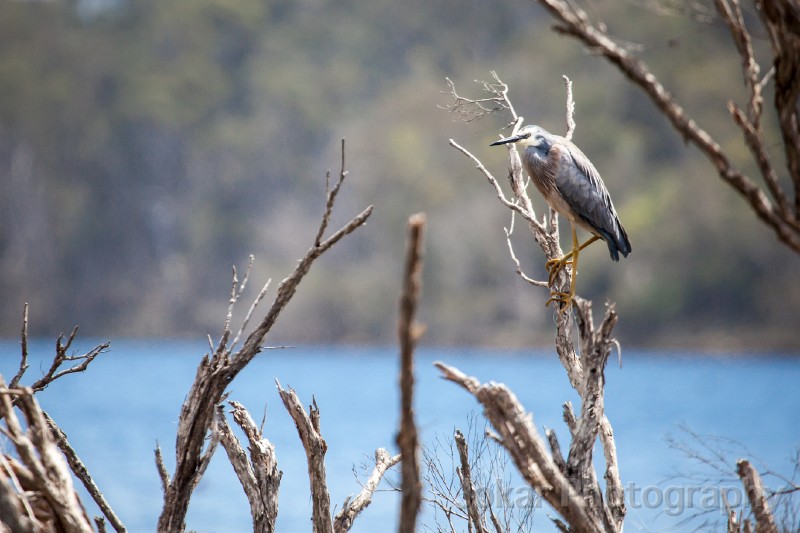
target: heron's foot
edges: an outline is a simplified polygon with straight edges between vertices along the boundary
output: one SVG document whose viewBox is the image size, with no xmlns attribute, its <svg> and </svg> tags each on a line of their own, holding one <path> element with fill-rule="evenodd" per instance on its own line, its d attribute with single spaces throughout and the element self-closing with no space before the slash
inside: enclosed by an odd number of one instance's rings
<svg viewBox="0 0 800 533">
<path fill-rule="evenodd" d="M 551 295 L 544 306 L 548 307 L 550 303 L 557 303 L 559 312 L 566 312 L 571 308 L 573 300 L 574 294 L 570 292 L 551 291 Z"/>
<path fill-rule="evenodd" d="M 571 252 L 559 258 L 550 259 L 546 262 L 545 266 L 549 274 L 549 285 L 553 285 L 558 275 L 566 266 L 575 264 L 571 259 L 573 254 Z"/>
</svg>

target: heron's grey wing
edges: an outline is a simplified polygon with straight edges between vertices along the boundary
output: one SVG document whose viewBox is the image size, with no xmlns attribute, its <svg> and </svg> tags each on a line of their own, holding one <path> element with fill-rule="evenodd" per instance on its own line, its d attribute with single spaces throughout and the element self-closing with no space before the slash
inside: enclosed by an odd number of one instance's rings
<svg viewBox="0 0 800 533">
<path fill-rule="evenodd" d="M 617 250 L 626 255 L 630 252 L 630 243 L 625 232 L 620 223 L 609 194 L 599 174 L 588 158 L 575 145 L 558 144 L 560 162 L 556 176 L 556 186 L 560 194 L 580 218 L 608 243 L 612 258 L 618 259 Z"/>
</svg>

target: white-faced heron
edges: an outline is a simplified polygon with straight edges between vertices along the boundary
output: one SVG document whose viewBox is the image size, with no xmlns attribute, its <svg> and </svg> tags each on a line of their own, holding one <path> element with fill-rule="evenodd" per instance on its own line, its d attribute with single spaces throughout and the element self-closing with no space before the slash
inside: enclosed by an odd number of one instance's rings
<svg viewBox="0 0 800 533">
<path fill-rule="evenodd" d="M 579 252 L 595 241 L 601 239 L 607 243 L 612 260 L 618 261 L 620 252 L 625 258 L 631 251 L 631 244 L 625 231 L 620 222 L 610 196 L 598 172 L 590 161 L 578 147 L 564 137 L 552 134 L 537 125 L 529 125 L 520 129 L 516 135 L 496 141 L 491 146 L 515 143 L 521 148 L 521 158 L 524 168 L 539 191 L 550 206 L 570 221 L 572 232 L 572 250 L 561 258 L 549 260 L 546 265 L 549 272 L 551 285 L 559 271 L 569 264 L 572 268 L 569 293 L 554 292 L 549 301 L 559 301 L 564 303 L 564 309 L 569 308 L 574 295 Z M 588 230 L 593 236 L 580 246 L 578 243 L 575 226 Z"/>
</svg>

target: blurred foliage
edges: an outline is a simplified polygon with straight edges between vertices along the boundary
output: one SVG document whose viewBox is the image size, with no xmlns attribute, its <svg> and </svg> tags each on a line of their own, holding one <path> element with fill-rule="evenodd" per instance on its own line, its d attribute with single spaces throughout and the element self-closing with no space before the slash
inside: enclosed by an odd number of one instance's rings
<svg viewBox="0 0 800 533">
<path fill-rule="evenodd" d="M 509 119 L 498 115 L 464 125 L 439 107 L 447 102 L 445 76 L 455 80 L 460 93 L 479 95 L 473 79 L 487 79 L 494 69 L 508 82 L 519 113 L 553 131 L 564 131 L 562 73 L 574 79 L 578 127 L 575 138 L 602 173 L 633 242 L 633 255 L 614 265 L 601 245 L 585 252 L 578 292 L 599 302 L 615 301 L 621 314 L 620 339 L 627 345 L 733 349 L 748 347 L 798 349 L 799 258 L 780 245 L 695 151 L 687 148 L 647 100 L 609 66 L 549 29 L 550 19 L 532 2 L 398 2 L 218 0 L 163 2 L 152 0 L 64 0 L 47 2 L 0 0 L 0 291 L 0 335 L 17 335 L 23 302 L 31 302 L 31 332 L 48 336 L 78 323 L 86 333 L 105 337 L 203 335 L 219 329 L 228 297 L 231 264 L 245 265 L 249 252 L 258 257 L 252 283 L 283 278 L 311 241 L 323 203 L 325 169 L 339 169 L 340 138 L 346 138 L 348 177 L 334 224 L 373 202 L 377 208 L 368 225 L 336 249 L 313 272 L 280 322 L 276 342 L 392 342 L 407 216 L 420 210 L 429 217 L 422 319 L 428 324 L 427 343 L 522 345 L 548 342 L 551 311 L 543 307 L 547 291 L 525 285 L 514 273 L 502 230 L 511 220 L 473 164 L 446 145 L 449 137 L 472 149 L 499 178 L 505 174 L 506 152 L 487 146 Z M 594 5 L 594 15 L 608 22 L 610 32 L 638 44 L 641 54 L 682 103 L 750 172 L 746 150 L 725 109 L 727 99 L 743 97 L 738 60 L 720 20 L 699 21 L 682 12 L 655 12 L 621 0 Z M 542 256 L 518 220 L 513 242 L 525 270 L 534 277 L 544 277 Z"/>
</svg>

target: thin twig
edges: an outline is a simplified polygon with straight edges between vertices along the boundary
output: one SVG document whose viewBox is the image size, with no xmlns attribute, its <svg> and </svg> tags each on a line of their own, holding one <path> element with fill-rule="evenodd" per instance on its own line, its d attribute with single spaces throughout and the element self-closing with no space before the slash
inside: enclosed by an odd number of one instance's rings
<svg viewBox="0 0 800 533">
<path fill-rule="evenodd" d="M 378 448 L 375 453 L 375 466 L 372 472 L 360 493 L 352 500 L 348 498 L 343 505 L 341 510 L 336 515 L 334 521 L 334 529 L 335 533 L 344 533 L 349 531 L 356 517 L 371 503 L 373 495 L 377 489 L 380 482 L 387 470 L 399 463 L 401 459 L 401 455 L 390 456 L 388 452 L 382 448 Z"/>
<path fill-rule="evenodd" d="M 126 528 L 120 519 L 113 510 L 108 502 L 93 479 L 85 465 L 69 442 L 66 435 L 63 431 L 47 413 L 43 411 L 42 413 L 52 432 L 55 442 L 66 458 L 71 470 L 82 483 L 103 514 L 108 520 L 114 530 L 121 533 L 126 531 Z"/>
<path fill-rule="evenodd" d="M 9 384 L 9 388 L 16 388 L 20 380 L 29 366 L 27 361 L 28 357 L 28 311 L 29 307 L 27 301 L 24 305 L 23 314 L 23 323 L 21 331 L 21 356 L 19 369 L 16 375 L 12 379 Z"/>
<path fill-rule="evenodd" d="M 485 527 L 484 521 L 478 509 L 478 503 L 474 485 L 472 479 L 471 470 L 468 453 L 468 446 L 463 434 L 460 430 L 455 430 L 454 438 L 459 455 L 460 463 L 460 470 L 457 469 L 461 483 L 462 489 L 468 512 L 469 522 L 471 526 L 469 529 L 481 533 L 488 533 Z"/>
</svg>

